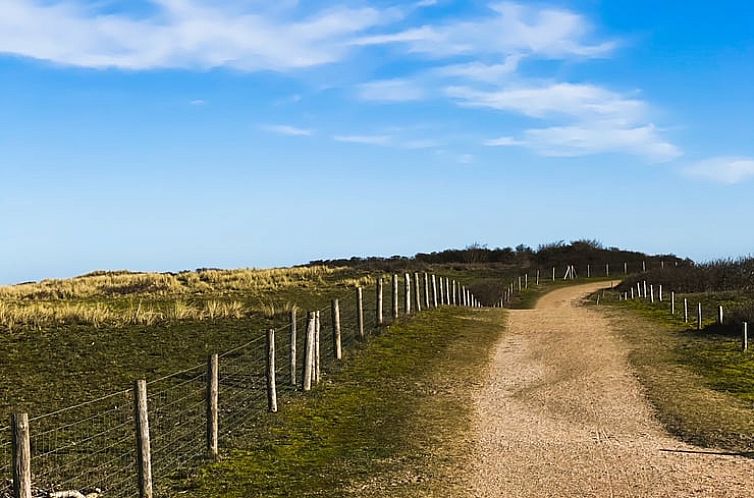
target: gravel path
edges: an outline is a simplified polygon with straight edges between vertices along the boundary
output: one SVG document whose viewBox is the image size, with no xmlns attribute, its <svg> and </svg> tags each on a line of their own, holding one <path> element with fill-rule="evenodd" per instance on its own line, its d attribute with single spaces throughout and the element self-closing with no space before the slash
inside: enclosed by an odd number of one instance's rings
<svg viewBox="0 0 754 498">
<path fill-rule="evenodd" d="M 754 461 L 684 444 L 669 436 L 657 421 L 627 361 L 627 348 L 613 332 L 607 320 L 599 312 L 577 305 L 583 296 L 607 284 L 584 285 L 557 290 L 543 297 L 535 310 L 514 310 L 510 312 L 508 329 L 496 350 L 487 381 L 476 402 L 478 415 L 475 425 L 477 454 L 469 474 L 472 494 L 479 497 L 750 497 L 754 497 Z"/>
</svg>

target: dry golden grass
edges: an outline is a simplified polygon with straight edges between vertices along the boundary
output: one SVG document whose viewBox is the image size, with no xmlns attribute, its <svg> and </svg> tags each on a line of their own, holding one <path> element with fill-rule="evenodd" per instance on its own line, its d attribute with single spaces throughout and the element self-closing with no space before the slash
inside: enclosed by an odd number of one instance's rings
<svg viewBox="0 0 754 498">
<path fill-rule="evenodd" d="M 326 279 L 342 270 L 323 266 L 293 268 L 222 270 L 201 270 L 171 274 L 115 272 L 100 272 L 63 280 L 45 280 L 40 282 L 0 287 L 0 328 L 11 329 L 22 326 L 40 328 L 45 326 L 78 323 L 90 324 L 96 327 L 104 325 L 124 326 L 130 324 L 150 325 L 160 321 L 183 320 L 210 320 L 240 318 L 256 313 L 268 316 L 291 310 L 293 305 L 289 303 L 282 304 L 267 300 L 264 296 L 271 292 L 289 289 L 313 289 L 327 285 Z M 340 282 L 346 285 L 365 283 L 370 279 L 354 278 Z M 254 297 L 255 304 L 246 304 L 249 297 Z"/>
<path fill-rule="evenodd" d="M 52 279 L 39 282 L 0 287 L 0 299 L 27 300 L 49 300 L 84 299 L 133 295 L 166 296 L 186 295 L 219 294 L 250 290 L 257 291 L 271 291 L 293 286 L 310 286 L 322 283 L 324 279 L 340 270 L 323 266 L 305 267 L 265 269 L 211 270 L 186 271 L 177 274 L 159 273 L 99 272 L 69 279 Z"/>
</svg>

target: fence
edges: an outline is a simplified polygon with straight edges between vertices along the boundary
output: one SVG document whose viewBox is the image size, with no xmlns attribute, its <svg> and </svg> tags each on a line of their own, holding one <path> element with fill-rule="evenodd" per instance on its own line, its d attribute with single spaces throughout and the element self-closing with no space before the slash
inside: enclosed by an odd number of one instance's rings
<svg viewBox="0 0 754 498">
<path fill-rule="evenodd" d="M 574 280 L 578 278 L 604 278 L 624 276 L 637 273 L 644 273 L 651 269 L 650 265 L 644 260 L 637 261 L 609 262 L 598 264 L 586 264 L 579 268 L 574 265 L 567 265 L 563 268 L 554 266 L 546 269 L 538 268 L 524 274 L 515 276 L 501 291 L 499 296 L 495 303 L 495 307 L 505 307 L 509 305 L 516 294 L 529 289 L 531 285 L 538 287 L 545 281 L 554 282 L 561 280 Z M 665 269 L 665 261 L 660 261 L 657 265 L 660 269 Z"/>
<path fill-rule="evenodd" d="M 137 380 L 131 388 L 46 414 L 31 417 L 23 412 L 12 416 L 11 425 L 1 431 L 11 436 L 0 443 L 0 476 L 7 485 L 0 492 L 0 497 L 29 498 L 33 497 L 72 498 L 101 496 L 150 498 L 167 494 L 175 482 L 203 464 L 217 458 L 221 450 L 232 446 L 234 439 L 244 437 L 246 428 L 252 428 L 280 406 L 277 400 L 282 396 L 298 396 L 320 383 L 324 373 L 353 350 L 356 344 L 403 316 L 446 305 L 482 307 L 470 289 L 446 277 L 405 273 L 402 277 L 393 274 L 390 290 L 390 319 L 386 318 L 384 278 L 378 276 L 373 292 L 358 288 L 350 295 L 333 300 L 329 306 L 304 313 L 293 311 L 287 316 L 277 318 L 274 328 L 258 333 L 246 343 L 208 358 L 206 362 L 155 380 Z"/>
<path fill-rule="evenodd" d="M 669 290 L 660 284 L 654 284 L 645 280 L 641 280 L 627 290 L 617 292 L 618 301 L 627 301 L 641 299 L 651 305 L 664 306 L 672 316 L 676 317 L 700 331 L 710 324 L 723 329 L 732 327 L 734 322 L 727 320 L 725 306 L 722 304 L 711 302 L 707 299 L 703 299 L 693 294 L 678 294 L 673 290 Z M 736 325 L 740 327 L 741 350 L 748 351 L 749 336 L 748 338 L 749 324 L 746 320 Z"/>
</svg>

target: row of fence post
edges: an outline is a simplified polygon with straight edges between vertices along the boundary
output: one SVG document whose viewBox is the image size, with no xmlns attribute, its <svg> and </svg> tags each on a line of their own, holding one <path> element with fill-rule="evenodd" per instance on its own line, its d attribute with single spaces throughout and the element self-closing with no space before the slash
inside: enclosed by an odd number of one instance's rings
<svg viewBox="0 0 754 498">
<path fill-rule="evenodd" d="M 647 300 L 653 305 L 655 302 L 655 285 L 645 281 L 638 282 L 634 288 L 633 284 L 629 291 L 625 291 L 619 294 L 619 300 L 632 300 L 636 299 L 636 295 L 640 298 Z M 697 330 L 703 330 L 703 312 L 702 303 L 698 301 L 696 312 L 696 326 Z M 742 340 L 742 351 L 748 351 L 748 323 L 743 321 Z M 688 298 L 683 298 L 683 319 L 684 323 L 690 323 Z M 725 321 L 724 310 L 724 306 L 720 305 L 717 308 L 716 324 L 723 325 Z M 670 314 L 676 316 L 676 291 L 670 291 Z M 664 302 L 663 291 L 663 287 L 660 283 L 657 287 L 657 298 L 660 303 Z M 634 289 L 638 290 L 635 294 Z M 649 289 L 649 296 L 647 293 Z"/>
<path fill-rule="evenodd" d="M 481 303 L 468 288 L 449 278 L 424 274 L 424 298 L 422 302 L 419 273 L 414 273 L 414 293 L 411 292 L 411 275 L 405 272 L 403 310 L 406 315 L 443 305 L 457 305 L 469 307 L 481 307 Z M 135 429 L 138 489 L 140 498 L 152 498 L 154 494 L 151 455 L 147 382 L 142 378 L 133 385 L 134 404 L 133 408 Z M 12 428 L 13 490 L 15 498 L 32 498 L 31 435 L 28 413 L 12 414 L 11 421 Z M 210 459 L 217 459 L 219 454 L 219 354 L 213 354 L 208 357 L 206 371 L 206 436 L 207 454 Z M 320 311 L 309 311 L 307 315 L 301 376 L 301 389 L 308 392 L 321 381 L 321 350 L 320 346 L 321 324 Z M 278 409 L 276 369 L 275 329 L 268 329 L 265 338 L 265 372 L 268 412 L 275 413 Z M 289 362 L 290 384 L 298 386 L 297 343 L 297 312 L 295 308 L 290 311 L 289 338 Z M 342 337 L 339 299 L 332 299 L 331 305 L 333 357 L 338 361 L 342 359 Z M 359 286 L 356 290 L 356 333 L 360 339 L 365 338 L 363 289 Z M 376 283 L 376 323 L 379 328 L 384 325 L 383 308 L 383 282 L 381 276 Z M 395 273 L 392 277 L 392 315 L 394 320 L 400 318 L 399 293 L 399 276 Z"/>
</svg>

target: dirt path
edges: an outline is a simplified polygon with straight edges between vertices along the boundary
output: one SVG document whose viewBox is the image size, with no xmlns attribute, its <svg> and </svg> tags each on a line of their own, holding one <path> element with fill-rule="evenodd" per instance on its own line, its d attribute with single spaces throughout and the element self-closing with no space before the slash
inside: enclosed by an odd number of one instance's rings
<svg viewBox="0 0 754 498">
<path fill-rule="evenodd" d="M 735 456 L 716 454 L 679 442 L 666 433 L 656 420 L 627 361 L 627 348 L 611 330 L 608 321 L 597 312 L 577 305 L 581 297 L 606 284 L 585 285 L 557 290 L 543 297 L 535 310 L 515 310 L 510 312 L 508 331 L 497 347 L 488 380 L 477 401 L 478 418 L 475 426 L 478 454 L 470 471 L 471 492 L 477 497 L 646 497 L 754 497 L 754 461 Z"/>
</svg>

